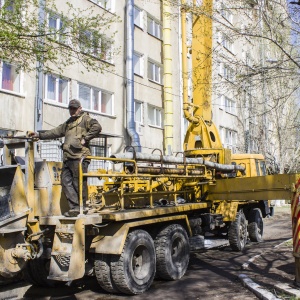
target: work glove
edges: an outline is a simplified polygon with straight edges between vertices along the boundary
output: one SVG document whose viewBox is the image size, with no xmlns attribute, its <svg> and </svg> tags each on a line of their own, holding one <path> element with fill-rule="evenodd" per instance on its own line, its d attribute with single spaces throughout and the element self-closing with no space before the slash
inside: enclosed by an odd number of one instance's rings
<svg viewBox="0 0 300 300">
<path fill-rule="evenodd" d="M 31 131 L 27 131 L 27 136 L 31 138 L 32 138 L 33 141 L 38 141 L 39 139 L 39 133 Z"/>
</svg>

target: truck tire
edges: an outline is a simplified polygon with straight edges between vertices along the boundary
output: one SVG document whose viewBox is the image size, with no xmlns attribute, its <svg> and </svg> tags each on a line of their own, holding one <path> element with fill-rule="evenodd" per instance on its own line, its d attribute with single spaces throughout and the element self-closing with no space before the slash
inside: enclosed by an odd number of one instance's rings
<svg viewBox="0 0 300 300">
<path fill-rule="evenodd" d="M 117 293 L 119 292 L 113 281 L 111 273 L 111 256 L 106 254 L 97 254 L 95 258 L 95 264 L 94 262 L 95 268 L 95 272 L 97 280 L 100 286 L 106 291 L 112 293 Z"/>
<path fill-rule="evenodd" d="M 40 258 L 29 261 L 24 271 L 23 272 L 24 280 L 36 286 L 47 287 L 53 287 L 58 285 L 62 282 L 58 282 L 51 280 L 47 279 L 48 274 L 49 276 L 50 259 Z"/>
<path fill-rule="evenodd" d="M 163 279 L 168 280 L 176 280 L 182 277 L 185 273 L 188 267 L 190 255 L 189 239 L 186 231 L 181 225 L 177 224 L 173 224 L 166 227 L 160 231 L 155 240 L 156 256 L 156 262 L 157 276 Z"/>
<path fill-rule="evenodd" d="M 111 263 L 111 267 L 112 277 L 117 289 L 121 292 L 132 295 L 136 294 L 140 294 L 148 290 L 152 283 L 155 276 L 156 268 L 156 260 L 154 242 L 150 235 L 145 230 L 134 230 L 127 236 L 123 250 L 120 256 L 112 256 Z"/>
<path fill-rule="evenodd" d="M 230 226 L 228 231 L 228 235 L 229 243 L 233 251 L 242 251 L 245 247 L 247 240 L 247 222 L 244 214 L 242 211 L 238 211 L 240 212 L 237 212 L 235 221 L 232 222 Z"/>
<path fill-rule="evenodd" d="M 261 212 L 259 208 L 253 208 L 255 209 L 251 209 L 249 216 L 248 225 L 248 229 L 249 237 L 252 242 L 262 242 L 263 238 L 262 239 L 263 233 L 263 221 Z"/>
</svg>

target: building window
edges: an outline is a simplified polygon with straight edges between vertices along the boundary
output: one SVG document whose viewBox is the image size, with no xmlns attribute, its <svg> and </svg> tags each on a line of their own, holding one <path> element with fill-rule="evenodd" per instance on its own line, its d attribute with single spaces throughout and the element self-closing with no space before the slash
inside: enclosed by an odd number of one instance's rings
<svg viewBox="0 0 300 300">
<path fill-rule="evenodd" d="M 18 93 L 22 92 L 21 91 L 21 76 L 20 72 L 17 67 L 11 64 L 2 61 L 1 66 L 1 70 L 0 74 L 1 78 L 1 89 L 11 91 Z"/>
<path fill-rule="evenodd" d="M 148 61 L 148 79 L 152 80 L 153 81 L 161 84 L 162 82 L 162 69 L 161 65 L 151 61 Z"/>
<path fill-rule="evenodd" d="M 135 6 L 134 7 L 134 24 L 139 27 L 142 28 L 143 28 L 143 11 L 139 8 Z"/>
<path fill-rule="evenodd" d="M 233 130 L 224 127 L 220 127 L 220 137 L 224 148 L 228 148 L 232 150 L 233 152 L 234 153 L 236 149 L 237 141 L 237 132 Z"/>
<path fill-rule="evenodd" d="M 236 102 L 232 100 L 226 96 L 224 97 L 225 111 L 229 113 L 236 114 Z"/>
<path fill-rule="evenodd" d="M 221 6 L 221 13 L 222 17 L 228 21 L 228 22 L 232 23 L 233 17 L 233 16 L 230 10 L 222 3 Z"/>
<path fill-rule="evenodd" d="M 78 86 L 79 91 L 78 92 L 80 102 L 81 100 L 82 107 L 88 110 L 94 111 L 110 115 L 113 115 L 113 94 L 90 86 L 79 83 Z"/>
<path fill-rule="evenodd" d="M 50 12 L 48 15 L 48 25 L 49 33 L 51 34 L 50 37 L 62 43 L 66 43 L 67 42 L 67 38 L 66 34 L 67 32 L 65 27 L 64 29 L 64 23 L 61 17 L 57 15 L 54 13 Z"/>
<path fill-rule="evenodd" d="M 82 52 L 92 55 L 102 60 L 104 60 L 108 62 L 112 62 L 113 45 L 112 41 L 111 41 L 102 35 L 94 31 L 95 32 L 85 31 L 81 31 L 79 35 L 80 44 L 80 48 Z"/>
<path fill-rule="evenodd" d="M 142 124 L 143 122 L 143 103 L 139 101 L 134 100 L 136 101 L 134 102 L 135 118 L 135 122 Z"/>
<path fill-rule="evenodd" d="M 113 0 L 90 0 L 93 2 L 103 8 L 109 11 L 114 12 L 115 1 Z"/>
<path fill-rule="evenodd" d="M 136 75 L 143 76 L 144 74 L 144 62 L 143 55 L 136 52 L 134 52 L 133 59 L 134 68 L 134 72 Z"/>
<path fill-rule="evenodd" d="M 161 128 L 162 126 L 162 110 L 160 108 L 149 105 L 148 107 L 148 111 L 149 123 L 151 125 L 156 126 Z"/>
<path fill-rule="evenodd" d="M 45 98 L 48 100 L 55 101 L 59 103 L 66 104 L 68 104 L 69 100 L 69 80 L 60 77 L 52 74 L 46 74 L 45 77 Z"/>
<path fill-rule="evenodd" d="M 233 44 L 232 42 L 227 35 L 223 34 L 222 36 L 222 40 L 221 43 L 223 46 L 223 47 L 232 52 L 233 52 Z"/>
<path fill-rule="evenodd" d="M 148 16 L 147 21 L 147 32 L 152 35 L 159 39 L 161 39 L 161 26 L 160 22 L 156 20 L 150 16 Z"/>
<path fill-rule="evenodd" d="M 223 67 L 223 69 L 222 76 L 226 79 L 230 81 L 232 81 L 234 78 L 234 70 L 230 67 L 228 65 L 224 64 Z"/>
</svg>

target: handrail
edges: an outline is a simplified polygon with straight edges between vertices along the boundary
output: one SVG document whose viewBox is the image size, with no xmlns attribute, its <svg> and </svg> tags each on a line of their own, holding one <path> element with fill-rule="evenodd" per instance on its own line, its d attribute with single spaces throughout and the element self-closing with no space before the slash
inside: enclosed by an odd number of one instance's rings
<svg viewBox="0 0 300 300">
<path fill-rule="evenodd" d="M 101 160 L 106 161 L 112 161 L 122 163 L 131 163 L 134 165 L 135 175 L 138 176 L 137 169 L 136 161 L 135 160 L 127 159 L 122 159 L 106 157 L 88 156 L 84 157 L 82 157 L 79 162 L 79 192 L 78 190 L 79 198 L 79 203 L 80 215 L 84 214 L 83 213 L 83 177 L 89 177 L 88 173 L 83 173 L 82 168 L 82 164 L 85 159 Z M 100 174 L 105 176 L 102 177 L 111 177 L 111 174 Z M 132 176 L 132 175 L 133 174 L 129 175 Z"/>
</svg>

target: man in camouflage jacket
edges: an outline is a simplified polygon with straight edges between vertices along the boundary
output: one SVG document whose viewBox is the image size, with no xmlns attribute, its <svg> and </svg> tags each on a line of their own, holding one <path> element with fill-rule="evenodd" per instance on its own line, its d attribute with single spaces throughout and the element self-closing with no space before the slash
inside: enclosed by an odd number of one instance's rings
<svg viewBox="0 0 300 300">
<path fill-rule="evenodd" d="M 79 190 L 79 160 L 83 157 L 91 155 L 89 147 L 89 141 L 98 136 L 102 129 L 102 127 L 96 119 L 92 119 L 87 113 L 82 111 L 81 104 L 79 100 L 74 99 L 69 102 L 69 112 L 71 117 L 64 123 L 53 129 L 37 133 L 33 132 L 29 133 L 29 136 L 43 140 L 65 137 L 63 148 L 63 168 L 61 176 L 62 189 L 68 201 L 70 210 L 64 214 L 66 216 L 73 217 L 79 215 L 79 198 L 78 194 Z M 87 178 L 85 177 L 83 181 L 83 197 L 84 213 L 88 212 L 85 206 L 87 198 Z M 83 173 L 87 172 L 90 161 L 84 160 L 82 164 Z"/>
</svg>

